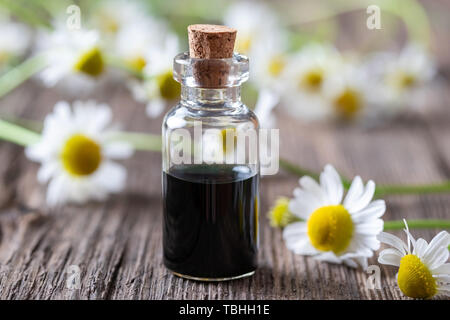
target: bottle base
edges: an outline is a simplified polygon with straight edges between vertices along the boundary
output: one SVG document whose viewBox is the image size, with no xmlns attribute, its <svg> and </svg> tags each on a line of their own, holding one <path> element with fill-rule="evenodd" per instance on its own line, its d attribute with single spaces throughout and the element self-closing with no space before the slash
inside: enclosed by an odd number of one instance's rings
<svg viewBox="0 0 450 320">
<path fill-rule="evenodd" d="M 253 275 L 254 275 L 256 270 L 240 275 L 228 277 L 214 278 L 207 278 L 192 276 L 179 273 L 168 269 L 171 272 L 175 275 L 179 277 L 191 280 L 207 282 L 215 282 L 228 281 L 249 277 Z"/>
</svg>

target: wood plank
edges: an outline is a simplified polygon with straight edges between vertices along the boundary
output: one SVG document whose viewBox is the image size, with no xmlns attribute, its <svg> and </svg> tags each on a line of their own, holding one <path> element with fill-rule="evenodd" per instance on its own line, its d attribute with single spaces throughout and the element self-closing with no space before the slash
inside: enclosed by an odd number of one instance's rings
<svg viewBox="0 0 450 320">
<path fill-rule="evenodd" d="M 161 233 L 162 229 L 160 177 L 161 161 L 159 154 L 139 152 L 131 159 L 124 161 L 129 173 L 127 191 L 102 203 L 93 203 L 83 207 L 67 206 L 57 209 L 50 209 L 44 204 L 45 187 L 38 185 L 35 177 L 38 166 L 25 159 L 21 148 L 0 142 L 0 174 L 5 188 L 13 190 L 14 197 L 8 200 L 0 211 L 0 298 L 9 299 L 284 299 L 406 299 L 395 285 L 395 268 L 382 267 L 382 290 L 368 290 L 365 285 L 367 274 L 343 266 L 321 263 L 311 258 L 294 255 L 285 248 L 280 231 L 270 227 L 266 218 L 266 212 L 278 196 L 290 196 L 297 183 L 297 178 L 285 173 L 263 179 L 261 203 L 261 237 L 259 257 L 260 265 L 254 277 L 225 283 L 200 283 L 177 278 L 167 272 L 162 263 Z M 300 125 L 285 115 L 281 115 L 281 154 L 288 159 L 318 172 L 327 163 L 331 163 L 348 177 L 359 173 L 365 179 L 373 178 L 377 183 L 423 183 L 443 180 L 447 177 L 441 163 L 449 164 L 447 139 L 438 139 L 441 133 L 450 134 L 441 122 L 441 117 L 424 121 L 399 121 L 387 126 L 370 130 L 354 127 L 307 125 Z M 159 133 L 161 119 L 146 119 L 144 106 L 133 101 L 126 89 L 116 84 L 109 84 L 93 94 L 98 101 L 105 97 L 113 109 L 116 120 L 120 120 L 127 130 Z M 433 195 L 429 196 L 387 196 L 388 208 L 385 218 L 390 219 L 430 217 L 449 218 L 450 195 Z M 56 90 L 42 90 L 32 82 L 2 101 L 0 107 L 15 105 L 7 110 L 21 116 L 41 120 L 64 95 Z M 67 270 L 70 265 L 79 265 L 82 271 L 80 291 L 66 289 Z M 429 240 L 438 230 L 422 230 L 413 232 Z M 19 93 L 33 90 L 38 94 L 25 100 Z M 440 162 L 435 159 L 436 149 L 443 154 Z"/>
</svg>

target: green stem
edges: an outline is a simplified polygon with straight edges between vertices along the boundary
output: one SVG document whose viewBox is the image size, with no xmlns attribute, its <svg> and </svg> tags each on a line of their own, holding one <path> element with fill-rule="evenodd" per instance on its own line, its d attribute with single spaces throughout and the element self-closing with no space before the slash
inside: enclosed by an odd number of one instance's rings
<svg viewBox="0 0 450 320">
<path fill-rule="evenodd" d="M 394 195 L 417 194 L 442 193 L 450 193 L 450 181 L 447 181 L 439 184 L 419 185 L 381 185 L 376 188 L 375 196 L 380 197 L 386 195 Z"/>
<path fill-rule="evenodd" d="M 131 143 L 136 150 L 147 151 L 161 151 L 161 136 L 159 135 L 141 133 L 129 132 L 117 132 L 111 139 L 113 140 L 126 142 Z"/>
<path fill-rule="evenodd" d="M 44 68 L 46 64 L 46 60 L 44 55 L 38 55 L 30 58 L 7 72 L 0 77 L 0 97 L 1 97 L 15 88 L 21 84 L 29 78 Z"/>
<path fill-rule="evenodd" d="M 35 132 L 5 121 L 0 119 L 0 139 L 15 143 L 22 146 L 28 146 L 38 142 L 40 138 L 39 134 Z"/>
<path fill-rule="evenodd" d="M 397 195 L 418 194 L 441 193 L 450 193 L 450 181 L 446 181 L 441 183 L 436 184 L 418 185 L 383 185 L 377 186 L 375 193 L 375 197 L 379 197 L 387 195 Z M 300 177 L 306 175 L 308 175 L 318 180 L 319 175 L 308 170 L 302 168 L 284 159 L 280 158 L 279 162 L 281 168 L 288 172 L 296 175 Z M 347 190 L 351 184 L 350 180 L 345 178 L 341 178 L 344 186 Z"/>
<path fill-rule="evenodd" d="M 13 115 L 7 114 L 0 112 L 0 119 L 4 119 L 2 120 L 10 123 L 38 133 L 42 131 L 43 127 L 43 123 L 41 122 L 23 118 L 19 118 Z"/>
<path fill-rule="evenodd" d="M 429 47 L 432 34 L 431 31 L 431 26 L 426 11 L 423 6 L 419 1 L 413 0 L 391 1 L 393 0 L 382 0 L 380 3 L 381 10 L 386 11 L 396 16 L 403 21 L 407 30 L 410 39 L 421 43 Z"/>
<path fill-rule="evenodd" d="M 310 171 L 293 164 L 290 162 L 284 159 L 280 158 L 279 161 L 279 166 L 285 170 L 285 171 L 296 175 L 300 177 L 303 176 L 307 175 L 317 180 L 319 179 L 319 174 Z"/>
<path fill-rule="evenodd" d="M 450 193 L 450 180 L 439 184 L 419 185 L 412 186 L 404 185 L 378 185 L 374 196 L 379 197 L 387 195 L 425 194 L 434 193 Z M 6 140 L 24 146 L 37 142 L 40 136 L 34 131 L 25 128 L 19 125 L 0 119 L 0 139 Z M 161 151 L 161 135 L 131 132 L 120 132 L 114 135 L 112 139 L 131 143 L 136 150 L 149 151 Z M 302 168 L 284 159 L 280 158 L 279 163 L 281 168 L 288 172 L 300 177 L 307 175 L 312 177 L 317 180 L 319 179 L 319 174 L 313 172 Z M 348 179 L 342 178 L 343 183 L 345 188 L 348 189 L 351 183 Z"/>
<path fill-rule="evenodd" d="M 42 14 L 46 15 L 48 12 L 43 12 L 43 8 L 33 5 L 35 4 L 24 1 L 22 1 L 27 3 L 21 3 L 21 1 L 13 0 L 0 0 L 0 6 L 4 7 L 8 10 L 17 18 L 21 20 L 26 23 L 36 27 L 44 27 L 48 29 L 52 29 L 52 25 L 49 22 L 49 16 L 42 16 Z"/>
<path fill-rule="evenodd" d="M 414 229 L 433 228 L 450 229 L 450 220 L 438 219 L 418 219 L 416 220 L 407 220 L 409 230 L 410 229 Z M 384 221 L 384 230 L 401 230 L 405 228 L 405 224 L 404 224 L 403 220 L 396 220 L 392 221 Z"/>
</svg>

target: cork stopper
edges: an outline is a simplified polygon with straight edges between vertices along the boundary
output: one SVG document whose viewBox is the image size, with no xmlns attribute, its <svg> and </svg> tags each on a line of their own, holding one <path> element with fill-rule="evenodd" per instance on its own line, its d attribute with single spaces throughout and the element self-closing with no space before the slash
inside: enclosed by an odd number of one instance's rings
<svg viewBox="0 0 450 320">
<path fill-rule="evenodd" d="M 228 63 L 218 59 L 228 59 L 233 57 L 234 46 L 237 32 L 235 29 L 219 25 L 198 24 L 188 26 L 189 50 L 190 58 L 199 59 L 203 59 L 195 62 L 194 69 L 194 77 L 204 88 L 220 88 L 226 85 L 230 67 Z"/>
<path fill-rule="evenodd" d="M 237 30 L 229 27 L 218 25 L 196 24 L 188 26 L 189 50 L 191 58 L 206 59 L 219 59 L 232 58 Z"/>
</svg>

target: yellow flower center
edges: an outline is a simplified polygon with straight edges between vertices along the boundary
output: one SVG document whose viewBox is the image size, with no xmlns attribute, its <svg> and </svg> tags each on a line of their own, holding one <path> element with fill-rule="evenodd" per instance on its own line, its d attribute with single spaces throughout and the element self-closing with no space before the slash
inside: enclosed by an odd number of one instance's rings
<svg viewBox="0 0 450 320">
<path fill-rule="evenodd" d="M 405 89 L 409 89 L 415 86 L 417 82 L 417 79 L 415 75 L 408 72 L 405 72 L 401 71 L 403 72 L 398 72 L 391 76 L 388 80 L 393 87 L 398 89 L 401 90 Z"/>
<path fill-rule="evenodd" d="M 252 42 L 251 37 L 249 36 L 238 36 L 236 40 L 236 45 L 235 47 L 237 52 L 247 54 L 250 50 Z"/>
<path fill-rule="evenodd" d="M 236 129 L 234 128 L 227 128 L 221 130 L 223 152 L 226 153 L 230 151 L 234 150 L 237 144 L 237 138 Z M 229 137 L 233 139 L 233 146 L 232 150 L 229 150 L 227 146 L 227 138 Z"/>
<path fill-rule="evenodd" d="M 75 134 L 68 139 L 65 144 L 60 155 L 64 169 L 73 176 L 84 176 L 89 175 L 96 171 L 100 165 L 101 161 L 102 161 L 101 148 L 96 142 L 82 134 Z"/>
<path fill-rule="evenodd" d="M 313 212 L 307 223 L 307 233 L 312 244 L 317 250 L 324 251 L 332 251 L 336 254 L 343 252 L 348 246 L 352 238 L 354 226 L 350 215 L 343 205 L 331 205 L 322 207 Z"/>
<path fill-rule="evenodd" d="M 278 55 L 278 56 L 273 57 L 270 61 L 268 67 L 268 71 L 271 76 L 275 77 L 279 75 L 283 70 L 286 64 L 285 59 L 281 56 Z"/>
<path fill-rule="evenodd" d="M 311 70 L 304 74 L 300 81 L 300 87 L 301 87 L 313 92 L 317 92 L 321 87 L 323 82 L 323 71 L 319 69 L 314 69 L 316 70 Z"/>
<path fill-rule="evenodd" d="M 133 58 L 127 60 L 128 65 L 134 69 L 138 71 L 142 71 L 145 67 L 147 63 L 145 58 L 141 56 L 137 56 Z"/>
<path fill-rule="evenodd" d="M 116 33 L 119 29 L 119 22 L 110 14 L 105 12 L 98 14 L 99 29 L 107 33 Z"/>
<path fill-rule="evenodd" d="M 273 227 L 284 227 L 288 224 L 293 221 L 293 216 L 290 212 L 288 208 L 289 204 L 289 199 L 285 197 L 281 197 L 279 198 L 278 198 L 274 205 L 269 212 L 270 225 Z"/>
<path fill-rule="evenodd" d="M 4 51 L 0 51 L 0 65 L 5 63 L 9 60 L 10 56 L 8 53 L 9 52 Z"/>
<path fill-rule="evenodd" d="M 398 275 L 398 284 L 402 292 L 407 296 L 413 298 L 420 298 L 424 299 L 433 297 L 437 292 L 436 282 L 428 268 L 416 255 L 408 254 L 401 259 Z"/>
<path fill-rule="evenodd" d="M 181 91 L 181 85 L 173 79 L 173 76 L 172 71 L 169 71 L 165 73 L 160 75 L 156 78 L 160 92 L 162 98 L 169 100 L 177 99 L 180 95 Z"/>
<path fill-rule="evenodd" d="M 103 72 L 104 68 L 104 61 L 103 56 L 99 48 L 95 47 L 83 53 L 82 53 L 78 60 L 74 66 L 74 70 L 81 72 L 93 77 L 99 76 Z"/>
<path fill-rule="evenodd" d="M 361 95 L 357 91 L 350 88 L 347 88 L 335 99 L 334 103 L 336 110 L 340 116 L 347 119 L 351 119 L 361 110 L 363 105 L 363 101 Z"/>
</svg>

